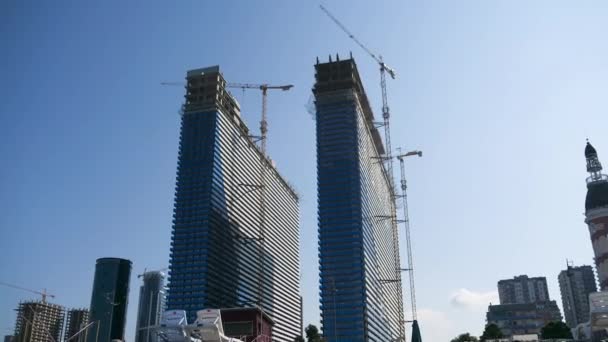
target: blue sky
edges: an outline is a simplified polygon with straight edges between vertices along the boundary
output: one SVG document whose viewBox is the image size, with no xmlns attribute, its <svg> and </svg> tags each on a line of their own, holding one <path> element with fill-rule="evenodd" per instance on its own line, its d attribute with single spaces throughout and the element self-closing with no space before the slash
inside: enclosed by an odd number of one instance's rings
<svg viewBox="0 0 608 342">
<path fill-rule="evenodd" d="M 318 2 L 296 1 L 105 1 L 101 2 L 8 0 L 0 3 L 0 87 L 3 95 L 0 104 L 0 207 L 4 208 L 0 220 L 0 280 L 36 289 L 46 288 L 57 296 L 55 302 L 72 308 L 89 306 L 95 258 L 106 256 L 126 257 L 134 262 L 127 331 L 128 340 L 133 339 L 138 283 L 136 275 L 144 270 L 167 267 L 179 129 L 178 109 L 183 95 L 180 87 L 160 87 L 161 80 L 181 81 L 187 69 L 220 64 L 226 78 L 234 82 L 294 83 L 291 92 L 269 94 L 269 151 L 277 166 L 301 194 L 302 278 L 306 324 L 319 322 L 316 229 L 315 123 L 305 106 L 314 80 L 314 58 L 353 52 L 375 112 L 380 112 L 378 67 L 318 9 Z M 608 166 L 608 89 L 607 2 L 599 1 L 347 1 L 324 2 L 359 38 L 397 70 L 399 78 L 389 82 L 393 145 L 424 150 L 424 158 L 408 160 L 407 170 L 417 278 L 419 318 L 425 341 L 444 341 L 461 332 L 482 333 L 486 305 L 495 299 L 496 281 L 521 274 L 548 277 L 550 296 L 561 304 L 556 276 L 569 258 L 577 264 L 592 264 L 592 248 L 583 219 L 586 174 L 583 153 L 585 138 L 589 137 Z M 20 299 L 34 298 L 27 293 L 2 287 L 0 291 L 0 335 L 12 331 L 15 308 Z M 257 130 L 261 98 L 257 92 L 235 93 L 250 127 Z"/>
</svg>

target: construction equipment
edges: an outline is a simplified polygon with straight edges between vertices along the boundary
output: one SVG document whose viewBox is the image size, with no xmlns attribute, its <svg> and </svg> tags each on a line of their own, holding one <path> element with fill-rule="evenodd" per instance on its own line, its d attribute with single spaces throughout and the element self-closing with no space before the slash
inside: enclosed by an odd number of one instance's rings
<svg viewBox="0 0 608 342">
<path fill-rule="evenodd" d="M 422 151 L 411 151 L 404 154 L 396 155 L 400 163 L 401 183 L 401 195 L 403 211 L 403 222 L 405 226 L 406 239 L 408 266 L 408 268 L 403 270 L 408 272 L 409 283 L 410 287 L 410 297 L 412 316 L 412 342 L 421 341 L 420 330 L 417 320 L 417 318 L 414 275 L 413 256 L 411 241 L 410 224 L 408 209 L 407 194 L 407 185 L 405 173 L 404 159 L 407 157 L 414 156 L 422 157 Z"/>
<path fill-rule="evenodd" d="M 363 44 L 328 10 L 322 5 L 320 5 L 321 10 L 325 12 L 330 19 L 338 26 L 360 47 L 371 57 L 376 61 L 380 67 L 382 101 L 383 126 L 385 131 L 385 146 L 386 154 L 385 159 L 388 165 L 389 179 L 391 182 L 391 186 L 393 186 L 393 171 L 392 158 L 391 156 L 392 152 L 390 134 L 390 112 L 388 102 L 386 80 L 386 74 L 387 72 L 392 79 L 396 79 L 396 71 L 384 63 L 381 55 L 376 56 L 374 53 Z"/>
<path fill-rule="evenodd" d="M 403 204 L 403 221 L 405 226 L 406 240 L 408 263 L 408 268 L 406 269 L 409 274 L 410 291 L 412 311 L 412 316 L 413 320 L 417 320 L 416 305 L 413 261 L 411 242 L 410 223 L 409 218 L 407 198 L 407 184 L 405 174 L 404 158 L 412 156 L 417 156 L 422 157 L 422 151 L 412 151 L 407 153 L 398 155 L 397 158 L 400 162 L 401 184 L 401 188 L 402 192 L 401 196 Z"/>
<path fill-rule="evenodd" d="M 0 285 L 29 292 L 36 294 L 41 295 L 42 299 L 42 303 L 46 303 L 47 297 L 54 298 L 55 298 L 55 295 L 48 293 L 46 289 L 43 289 L 42 292 L 25 288 L 15 285 L 10 284 L 8 283 L 0 282 Z"/>
</svg>

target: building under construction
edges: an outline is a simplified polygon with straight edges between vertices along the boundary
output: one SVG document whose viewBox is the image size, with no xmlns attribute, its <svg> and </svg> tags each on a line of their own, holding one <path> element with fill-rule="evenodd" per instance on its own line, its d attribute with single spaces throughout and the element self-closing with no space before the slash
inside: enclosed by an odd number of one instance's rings
<svg viewBox="0 0 608 342">
<path fill-rule="evenodd" d="M 59 341 L 61 340 L 64 323 L 65 310 L 62 306 L 42 301 L 29 301 L 25 302 L 21 302 L 17 310 L 17 317 L 15 331 L 15 342 L 38 342 Z"/>
<path fill-rule="evenodd" d="M 384 164 L 391 158 L 383 143 L 355 63 L 353 59 L 331 61 L 331 56 L 329 63 L 319 63 L 315 64 L 316 80 L 313 90 L 316 108 L 318 208 L 321 313 L 324 338 L 329 342 L 348 341 L 404 341 L 403 308 L 395 195 L 390 169 Z"/>
<path fill-rule="evenodd" d="M 71 309 L 67 311 L 66 327 L 64 335 L 64 339 L 67 340 L 73 337 L 82 329 L 88 324 L 89 313 L 88 309 Z M 86 334 L 82 333 L 79 336 L 69 340 L 75 342 L 80 342 L 85 341 Z"/>
<path fill-rule="evenodd" d="M 281 175 L 258 143 L 264 134 L 264 129 L 259 137 L 252 136 L 241 116 L 239 104 L 226 89 L 228 85 L 218 66 L 187 71 L 185 101 L 181 123 L 171 246 L 167 306 L 168 310 L 186 310 L 188 322 L 194 322 L 198 310 L 209 308 L 260 307 L 273 321 L 272 335 L 256 339 L 257 342 L 268 341 L 291 342 L 301 334 L 300 316 L 301 306 L 299 291 L 299 211 L 297 194 Z"/>
</svg>

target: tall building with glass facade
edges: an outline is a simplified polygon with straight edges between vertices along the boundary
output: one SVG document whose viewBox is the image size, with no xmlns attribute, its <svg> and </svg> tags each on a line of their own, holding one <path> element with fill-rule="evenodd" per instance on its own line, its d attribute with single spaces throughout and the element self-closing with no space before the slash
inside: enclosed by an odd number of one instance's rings
<svg viewBox="0 0 608 342">
<path fill-rule="evenodd" d="M 101 258 L 96 261 L 95 273 L 89 313 L 89 322 L 96 322 L 94 326 L 87 330 L 87 342 L 109 341 L 116 340 L 125 340 L 125 334 L 126 316 L 128 304 L 129 287 L 132 262 L 126 259 L 114 258 Z"/>
<path fill-rule="evenodd" d="M 181 124 L 170 260 L 170 267 L 167 300 L 167 308 L 187 310 L 188 322 L 194 322 L 196 311 L 206 308 L 228 308 L 260 305 L 275 323 L 272 331 L 273 341 L 290 342 L 301 333 L 300 323 L 299 270 L 299 219 L 298 196 L 276 169 L 273 162 L 259 150 L 255 138 L 241 118 L 239 104 L 226 89 L 227 84 L 217 66 L 187 71 L 185 100 Z"/>
<path fill-rule="evenodd" d="M 158 271 L 150 271 L 142 273 L 143 283 L 140 288 L 135 340 L 135 342 L 156 342 L 160 341 L 156 333 L 149 327 L 160 325 L 161 315 L 165 307 L 165 273 Z"/>
<path fill-rule="evenodd" d="M 385 151 L 353 57 L 346 60 L 316 64 L 316 81 L 314 88 L 316 111 L 319 249 L 320 275 L 320 295 L 323 335 L 328 342 L 349 341 L 396 341 L 403 338 L 403 306 L 399 260 L 398 237 L 394 236 L 396 219 L 392 181 L 384 164 Z"/>
</svg>

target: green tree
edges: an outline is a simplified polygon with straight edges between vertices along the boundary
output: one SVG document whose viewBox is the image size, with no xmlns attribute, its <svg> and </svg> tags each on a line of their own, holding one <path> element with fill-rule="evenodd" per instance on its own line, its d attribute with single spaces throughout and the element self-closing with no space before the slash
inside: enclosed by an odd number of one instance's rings
<svg viewBox="0 0 608 342">
<path fill-rule="evenodd" d="M 571 330 L 569 328 L 564 322 L 558 321 L 550 322 L 545 326 L 541 329 L 541 337 L 544 339 L 571 338 L 572 338 Z"/>
<path fill-rule="evenodd" d="M 474 342 L 479 341 L 477 337 L 469 335 L 471 334 L 469 333 L 464 333 L 451 340 L 451 342 Z"/>
<path fill-rule="evenodd" d="M 315 325 L 309 324 L 305 329 L 305 331 L 307 342 L 321 342 L 322 340 L 317 327 Z"/>
<path fill-rule="evenodd" d="M 487 325 L 486 326 L 483 333 L 480 338 L 480 341 L 485 341 L 491 339 L 495 339 L 504 337 L 504 336 L 500 329 L 497 325 L 492 323 Z"/>
<path fill-rule="evenodd" d="M 294 338 L 293 342 L 306 342 L 304 338 L 302 336 L 298 336 Z"/>
</svg>

